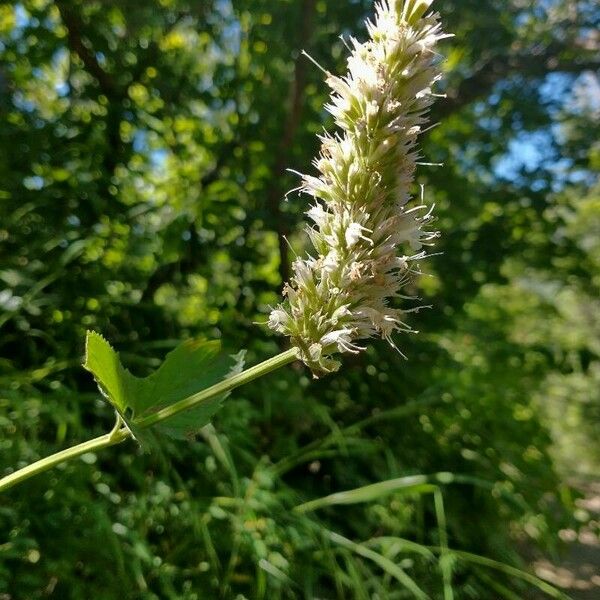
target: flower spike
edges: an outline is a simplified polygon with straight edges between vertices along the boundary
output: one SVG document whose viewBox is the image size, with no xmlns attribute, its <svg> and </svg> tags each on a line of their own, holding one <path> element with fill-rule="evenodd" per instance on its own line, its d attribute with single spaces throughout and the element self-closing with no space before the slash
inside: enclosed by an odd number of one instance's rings
<svg viewBox="0 0 600 600">
<path fill-rule="evenodd" d="M 444 36 L 436 14 L 426 14 L 433 0 L 385 0 L 376 4 L 376 19 L 366 23 L 370 38 L 363 44 L 351 38 L 347 74 L 341 78 L 325 71 L 326 81 L 332 91 L 327 110 L 333 115 L 338 132 L 319 136 L 322 142 L 320 154 L 314 163 L 319 173 L 318 177 L 303 174 L 301 191 L 314 198 L 307 215 L 314 224 L 307 230 L 317 253 L 317 257 L 297 258 L 293 264 L 293 277 L 284 287 L 285 301 L 271 312 L 269 327 L 286 336 L 300 349 L 300 356 L 316 376 L 337 370 L 341 363 L 332 355 L 346 352 L 357 353 L 364 349 L 356 341 L 376 336 L 384 337 L 394 347 L 392 333 L 411 331 L 402 318 L 406 311 L 390 306 L 390 299 L 406 297 L 402 290 L 418 271 L 411 262 L 424 256 L 422 248 L 438 236 L 425 228 L 433 218 L 425 206 L 409 207 L 410 191 L 418 159 L 417 140 L 426 123 L 426 114 L 435 96 L 431 89 L 441 76 L 435 46 Z"/>
</svg>

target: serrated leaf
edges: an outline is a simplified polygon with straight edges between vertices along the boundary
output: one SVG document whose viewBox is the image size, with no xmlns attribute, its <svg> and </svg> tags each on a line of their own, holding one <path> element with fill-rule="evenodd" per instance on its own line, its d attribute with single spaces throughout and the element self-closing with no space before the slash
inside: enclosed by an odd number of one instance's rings
<svg viewBox="0 0 600 600">
<path fill-rule="evenodd" d="M 221 353 L 221 344 L 217 341 L 187 340 L 167 355 L 161 366 L 153 374 L 143 378 L 134 376 L 121 364 L 118 354 L 102 336 L 94 332 L 88 332 L 84 367 L 92 373 L 103 395 L 118 412 L 137 439 L 142 442 L 149 442 L 151 437 L 135 425 L 140 419 L 205 389 L 242 370 L 244 362 L 244 350 L 233 357 Z M 154 426 L 153 429 L 178 439 L 184 439 L 192 437 L 207 424 L 220 407 L 227 394 L 222 394 Z"/>
</svg>

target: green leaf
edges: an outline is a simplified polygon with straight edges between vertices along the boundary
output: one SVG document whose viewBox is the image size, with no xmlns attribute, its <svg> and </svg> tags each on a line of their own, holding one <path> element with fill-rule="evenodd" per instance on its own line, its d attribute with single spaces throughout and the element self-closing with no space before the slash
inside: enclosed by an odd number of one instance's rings
<svg viewBox="0 0 600 600">
<path fill-rule="evenodd" d="M 222 354 L 220 341 L 187 340 L 167 355 L 163 363 L 154 373 L 144 378 L 134 376 L 121 364 L 118 354 L 102 336 L 94 332 L 87 333 L 84 368 L 92 373 L 103 395 L 121 416 L 139 442 L 149 442 L 153 437 L 137 426 L 139 420 L 161 409 L 199 392 L 243 370 L 245 350 L 233 356 Z M 156 424 L 152 429 L 178 439 L 189 439 L 211 420 L 228 394 L 224 393 L 205 402 L 190 410 L 178 414 L 163 422 Z"/>
</svg>

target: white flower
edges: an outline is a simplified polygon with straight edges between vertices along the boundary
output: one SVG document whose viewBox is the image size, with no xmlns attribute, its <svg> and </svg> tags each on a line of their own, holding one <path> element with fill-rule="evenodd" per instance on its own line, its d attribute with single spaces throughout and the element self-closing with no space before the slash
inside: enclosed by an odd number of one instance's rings
<svg viewBox="0 0 600 600">
<path fill-rule="evenodd" d="M 367 237 L 363 235 L 363 232 L 368 232 L 369 230 L 362 226 L 358 223 L 353 222 L 347 227 L 345 234 L 345 238 L 348 248 L 351 248 L 357 244 L 361 239 L 366 241 L 372 244 L 373 242 Z"/>
<path fill-rule="evenodd" d="M 340 260 L 340 256 L 337 250 L 333 249 L 326 255 L 322 262 L 322 267 L 324 271 L 328 273 L 332 273 L 336 272 L 339 268 Z"/>
<path fill-rule="evenodd" d="M 322 205 L 318 203 L 310 209 L 306 213 L 315 223 L 319 228 L 323 228 L 326 222 L 328 217 L 328 213 L 324 210 Z"/>
<path fill-rule="evenodd" d="M 434 48 L 443 36 L 436 14 L 425 15 L 433 0 L 385 0 L 376 3 L 376 19 L 366 24 L 371 39 L 362 44 L 352 38 L 347 73 L 343 78 L 328 74 L 326 81 L 333 93 L 327 107 L 340 131 L 321 136 L 321 154 L 314 162 L 320 176 L 303 175 L 302 190 L 316 200 L 307 213 L 316 226 L 307 229 L 317 253 L 316 258 L 297 259 L 293 265 L 294 275 L 284 289 L 287 300 L 270 314 L 269 327 L 289 336 L 315 374 L 331 372 L 339 367 L 339 362 L 330 356 L 336 352 L 356 353 L 364 349 L 355 342 L 378 334 L 391 343 L 394 332 L 411 330 L 402 317 L 408 310 L 390 307 L 391 298 L 408 298 L 401 290 L 419 270 L 412 262 L 426 256 L 421 246 L 430 244 L 436 234 L 425 230 L 432 216 L 422 205 L 408 208 L 417 160 L 417 139 L 426 121 L 425 115 L 433 100 L 432 86 L 441 77 Z"/>
<path fill-rule="evenodd" d="M 290 317 L 287 312 L 281 309 L 274 309 L 270 314 L 268 324 L 271 328 L 281 333 L 284 333 L 287 325 L 290 320 Z"/>
<path fill-rule="evenodd" d="M 364 349 L 353 344 L 352 339 L 355 332 L 351 329 L 346 328 L 338 330 L 332 331 L 323 336 L 320 341 L 321 346 L 326 349 L 329 345 L 336 345 L 338 350 L 341 352 L 347 352 L 358 353 L 359 351 Z"/>
</svg>

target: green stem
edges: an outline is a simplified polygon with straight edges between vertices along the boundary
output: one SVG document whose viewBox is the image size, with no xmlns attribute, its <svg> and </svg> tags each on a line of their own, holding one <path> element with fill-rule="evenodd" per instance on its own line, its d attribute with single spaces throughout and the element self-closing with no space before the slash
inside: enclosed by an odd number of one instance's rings
<svg viewBox="0 0 600 600">
<path fill-rule="evenodd" d="M 143 428 L 150 427 L 179 413 L 195 407 L 205 401 L 228 392 L 233 389 L 250 382 L 298 359 L 298 351 L 295 347 L 276 356 L 222 381 L 208 388 L 179 401 L 133 423 L 138 427 Z"/>
<path fill-rule="evenodd" d="M 150 427 L 179 413 L 193 408 L 202 403 L 216 396 L 221 395 L 271 372 L 292 362 L 298 358 L 298 351 L 295 347 L 280 354 L 242 372 L 160 410 L 134 423 L 140 428 Z M 44 458 L 0 479 L 0 493 L 38 474 L 46 471 L 63 462 L 68 461 L 83 454 L 118 444 L 131 437 L 130 431 L 125 427 L 121 427 L 122 422 L 119 417 L 114 429 L 109 433 L 64 450 Z"/>
<path fill-rule="evenodd" d="M 4 491 L 36 475 L 44 472 L 63 462 L 69 461 L 83 454 L 121 443 L 131 435 L 126 428 L 124 428 L 114 430 L 110 433 L 100 436 L 46 457 L 35 462 L 11 474 L 0 479 L 0 492 Z"/>
</svg>

